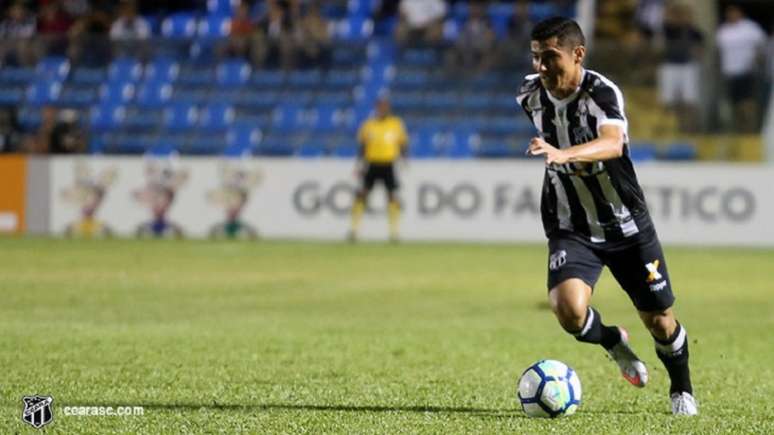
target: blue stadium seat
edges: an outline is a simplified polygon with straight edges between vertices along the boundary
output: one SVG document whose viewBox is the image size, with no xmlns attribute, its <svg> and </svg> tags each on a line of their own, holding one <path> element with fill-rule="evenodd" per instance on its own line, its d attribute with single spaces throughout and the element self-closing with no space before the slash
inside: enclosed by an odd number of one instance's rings
<svg viewBox="0 0 774 435">
<path fill-rule="evenodd" d="M 466 112 L 480 112 L 489 108 L 491 96 L 489 94 L 477 92 L 469 92 L 461 95 L 460 98 L 460 107 Z"/>
<path fill-rule="evenodd" d="M 352 139 L 347 141 L 336 144 L 332 149 L 331 154 L 333 157 L 344 158 L 353 158 L 357 156 L 358 150 L 358 146 L 354 139 Z"/>
<path fill-rule="evenodd" d="M 40 106 L 50 104 L 56 102 L 61 94 L 62 88 L 61 82 L 38 81 L 30 85 L 26 92 L 26 99 L 27 103 L 36 106 Z"/>
<path fill-rule="evenodd" d="M 135 87 L 133 84 L 125 82 L 109 82 L 102 85 L 100 89 L 100 100 L 104 103 L 119 105 L 130 101 L 135 96 Z"/>
<path fill-rule="evenodd" d="M 279 131 L 288 132 L 293 131 L 301 125 L 303 121 L 303 112 L 300 106 L 292 103 L 284 103 L 275 109 L 273 117 L 273 126 Z"/>
<path fill-rule="evenodd" d="M 98 99 L 98 90 L 96 87 L 89 85 L 85 86 L 74 84 L 66 84 L 63 89 L 58 101 L 60 105 L 67 107 L 85 108 L 95 103 Z"/>
<path fill-rule="evenodd" d="M 292 71 L 288 74 L 286 83 L 288 87 L 299 89 L 316 89 L 320 87 L 323 78 L 321 70 L 312 69 L 314 70 L 298 70 Z"/>
<path fill-rule="evenodd" d="M 371 37 L 373 30 L 373 21 L 366 17 L 354 15 L 339 21 L 336 25 L 335 35 L 337 39 L 350 42 L 364 41 Z"/>
<path fill-rule="evenodd" d="M 226 145 L 225 154 L 233 156 L 247 155 L 252 154 L 260 143 L 263 137 L 263 133 L 261 129 L 250 125 L 242 125 L 236 124 L 229 129 L 226 138 Z"/>
<path fill-rule="evenodd" d="M 91 129 L 97 131 L 107 131 L 114 130 L 120 127 L 125 117 L 126 111 L 124 107 L 112 104 L 102 104 L 91 107 L 90 112 L 89 121 Z"/>
<path fill-rule="evenodd" d="M 327 151 L 325 143 L 318 138 L 313 136 L 305 142 L 301 143 L 296 152 L 296 156 L 303 158 L 317 158 L 326 155 Z"/>
<path fill-rule="evenodd" d="M 415 91 L 396 91 L 390 94 L 390 98 L 391 104 L 394 110 L 398 113 L 415 110 L 421 110 L 424 104 L 424 97 L 422 93 Z"/>
<path fill-rule="evenodd" d="M 14 106 L 19 105 L 24 101 L 25 95 L 25 88 L 21 85 L 0 85 L 0 105 L 10 106 Z"/>
<path fill-rule="evenodd" d="M 108 68 L 108 77 L 110 82 L 130 82 L 138 80 L 141 76 L 143 68 L 141 63 L 136 58 L 123 57 L 113 60 Z"/>
<path fill-rule="evenodd" d="M 194 37 L 197 29 L 195 16 L 190 13 L 184 12 L 180 12 L 171 15 L 164 19 L 161 26 L 161 32 L 164 37 L 182 39 L 189 39 Z"/>
<path fill-rule="evenodd" d="M 170 101 L 172 94 L 172 86 L 169 84 L 161 82 L 146 82 L 141 85 L 137 93 L 136 103 L 140 106 L 146 108 L 159 108 L 165 105 Z"/>
<path fill-rule="evenodd" d="M 437 50 L 424 48 L 420 49 L 416 48 L 405 49 L 400 55 L 399 62 L 400 66 L 413 67 L 431 67 L 439 65 L 439 54 Z"/>
<path fill-rule="evenodd" d="M 198 117 L 198 113 L 196 108 L 193 104 L 185 102 L 177 102 L 170 107 L 164 110 L 164 124 L 166 128 L 172 131 L 186 131 L 193 128 L 196 124 Z"/>
<path fill-rule="evenodd" d="M 352 101 L 352 97 L 348 91 L 344 90 L 322 90 L 315 95 L 314 101 L 319 104 L 333 105 L 341 107 L 347 106 L 351 105 Z"/>
<path fill-rule="evenodd" d="M 333 46 L 331 55 L 331 59 L 334 66 L 341 67 L 354 67 L 361 66 L 366 60 L 366 52 L 364 48 L 358 45 L 346 44 L 342 44 Z"/>
<path fill-rule="evenodd" d="M 440 155 L 444 142 L 444 137 L 443 133 L 433 128 L 424 128 L 410 135 L 409 156 L 413 158 L 432 158 Z"/>
<path fill-rule="evenodd" d="M 197 86 L 175 86 L 173 90 L 173 95 L 172 100 L 176 102 L 181 102 L 198 105 L 207 104 L 210 100 L 210 93 L 207 87 Z"/>
<path fill-rule="evenodd" d="M 122 125 L 125 129 L 135 131 L 143 131 L 148 132 L 158 130 L 163 124 L 163 110 L 158 108 L 151 108 L 136 106 L 127 106 Z"/>
<path fill-rule="evenodd" d="M 222 153 L 226 147 L 226 136 L 224 133 L 210 132 L 212 133 L 203 134 L 199 133 L 191 136 L 182 142 L 178 148 L 181 154 L 190 155 L 210 155 Z"/>
<path fill-rule="evenodd" d="M 392 84 L 395 89 L 402 90 L 406 90 L 413 89 L 418 90 L 426 88 L 431 79 L 431 75 L 426 69 L 400 69 L 395 75 Z"/>
<path fill-rule="evenodd" d="M 20 126 L 24 132 L 34 132 L 40 127 L 42 120 L 41 112 L 39 108 L 26 105 L 23 105 L 18 108 L 17 116 Z"/>
<path fill-rule="evenodd" d="M 208 13 L 212 15 L 231 16 L 236 9 L 240 2 L 240 0 L 207 0 L 207 9 Z"/>
<path fill-rule="evenodd" d="M 39 61 L 36 68 L 36 73 L 37 79 L 42 80 L 61 81 L 66 79 L 70 70 L 70 63 L 67 58 L 58 56 L 48 56 Z"/>
<path fill-rule="evenodd" d="M 660 157 L 667 160 L 678 161 L 689 161 L 697 159 L 697 153 L 695 145 L 691 143 L 674 143 L 668 145 L 666 149 Z"/>
<path fill-rule="evenodd" d="M 189 65 L 182 68 L 179 75 L 176 83 L 179 84 L 191 86 L 198 86 L 207 87 L 212 86 L 216 78 L 214 69 L 207 65 L 201 66 L 195 66 Z"/>
<path fill-rule="evenodd" d="M 457 159 L 461 159 L 472 158 L 474 155 L 474 151 L 480 142 L 480 138 L 477 134 L 470 130 L 465 128 L 458 128 L 451 133 L 450 141 L 445 151 L 445 155 L 450 158 Z"/>
<path fill-rule="evenodd" d="M 372 15 L 376 9 L 380 2 L 376 0 L 348 0 L 348 12 L 350 16 L 368 17 Z"/>
<path fill-rule="evenodd" d="M 439 111 L 443 111 L 447 113 L 456 109 L 459 103 L 459 99 L 456 92 L 443 91 L 439 92 L 429 92 L 424 95 L 423 103 L 426 109 Z"/>
<path fill-rule="evenodd" d="M 17 67 L 4 65 L 0 70 L 0 83 L 7 84 L 28 84 L 35 79 L 35 73 L 34 69 L 26 67 Z"/>
<path fill-rule="evenodd" d="M 325 88 L 330 89 L 350 89 L 357 85 L 360 80 L 360 74 L 358 70 L 351 68 L 345 69 L 332 69 L 328 71 L 324 81 Z"/>
<path fill-rule="evenodd" d="M 145 153 L 152 142 L 152 136 L 135 134 L 131 132 L 120 132 L 105 136 L 104 152 L 111 154 L 120 154 L 133 155 Z"/>
<path fill-rule="evenodd" d="M 178 136 L 172 135 L 162 135 L 161 137 L 149 139 L 145 154 L 151 157 L 165 158 L 177 154 L 177 153 L 181 146 L 182 142 Z"/>
<path fill-rule="evenodd" d="M 335 130 L 339 127 L 341 114 L 339 108 L 333 105 L 325 105 L 321 104 L 311 111 L 310 116 L 310 123 L 314 131 L 319 132 L 330 132 Z"/>
<path fill-rule="evenodd" d="M 231 87 L 242 86 L 247 82 L 251 74 L 251 68 L 249 64 L 243 60 L 232 59 L 224 62 L 218 65 L 216 71 L 216 77 L 218 85 Z"/>
<path fill-rule="evenodd" d="M 275 107 L 275 106 L 279 99 L 280 94 L 278 91 L 268 90 L 254 90 L 250 88 L 241 89 L 233 103 L 243 107 L 259 109 L 269 109 Z"/>
<path fill-rule="evenodd" d="M 295 149 L 291 142 L 292 140 L 288 137 L 284 135 L 272 134 L 265 136 L 255 151 L 257 155 L 268 156 L 290 156 L 295 153 Z"/>
<path fill-rule="evenodd" d="M 275 90 L 283 86 L 285 82 L 285 73 L 277 70 L 255 70 L 250 79 L 250 84 L 258 88 Z"/>
<path fill-rule="evenodd" d="M 197 33 L 199 38 L 208 39 L 215 39 L 227 37 L 230 33 L 231 19 L 229 16 L 223 15 L 210 15 L 200 19 L 197 25 Z"/>
<path fill-rule="evenodd" d="M 147 82 L 153 82 L 170 83 L 175 81 L 179 75 L 180 69 L 179 63 L 172 58 L 166 57 L 158 57 L 146 65 L 144 79 Z"/>
<path fill-rule="evenodd" d="M 629 156 L 632 161 L 639 162 L 643 162 L 655 160 L 657 157 L 657 148 L 655 144 L 647 143 L 633 143 L 628 146 Z"/>
<path fill-rule="evenodd" d="M 106 80 L 107 74 L 106 70 L 103 68 L 92 68 L 81 67 L 73 69 L 70 81 L 75 84 L 96 86 L 102 83 Z"/>
<path fill-rule="evenodd" d="M 229 105 L 221 103 L 211 103 L 200 112 L 199 121 L 199 128 L 209 132 L 223 131 L 233 124 L 235 116 L 234 108 Z"/>
</svg>

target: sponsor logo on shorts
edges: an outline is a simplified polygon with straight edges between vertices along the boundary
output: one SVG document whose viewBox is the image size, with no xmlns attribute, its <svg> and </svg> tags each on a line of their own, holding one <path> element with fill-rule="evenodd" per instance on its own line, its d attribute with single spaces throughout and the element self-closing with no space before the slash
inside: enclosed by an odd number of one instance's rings
<svg viewBox="0 0 774 435">
<path fill-rule="evenodd" d="M 656 284 L 652 284 L 649 286 L 651 291 L 656 292 L 663 290 L 667 285 L 667 281 L 665 280 L 661 282 Z"/>
<path fill-rule="evenodd" d="M 561 250 L 551 254 L 549 260 L 549 269 L 553 271 L 553 270 L 557 270 L 563 266 L 566 262 L 566 258 L 567 254 L 565 250 Z"/>
<path fill-rule="evenodd" d="M 658 268 L 660 261 L 657 259 L 652 262 L 645 265 L 645 267 L 649 273 L 646 281 L 649 283 L 657 281 L 662 279 L 662 275 L 659 273 Z"/>
</svg>

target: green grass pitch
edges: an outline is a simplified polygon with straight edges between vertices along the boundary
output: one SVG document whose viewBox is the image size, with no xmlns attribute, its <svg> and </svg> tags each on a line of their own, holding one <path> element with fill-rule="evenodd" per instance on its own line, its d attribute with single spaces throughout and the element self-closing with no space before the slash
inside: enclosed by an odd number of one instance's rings
<svg viewBox="0 0 774 435">
<path fill-rule="evenodd" d="M 649 366 L 652 381 L 643 391 L 628 386 L 599 347 L 580 344 L 561 330 L 545 304 L 545 249 L 542 245 L 368 244 L 277 242 L 256 243 L 89 241 L 0 238 L 0 428 L 2 433 L 40 433 L 21 421 L 22 396 L 38 393 L 54 396 L 54 421 L 43 429 L 48 433 L 384 433 L 655 434 L 774 433 L 774 301 L 774 250 L 666 248 L 667 259 L 677 298 L 676 311 L 690 334 L 692 370 L 701 416 L 692 419 L 671 417 L 667 397 L 668 379 L 653 350 L 652 342 L 626 297 L 606 271 L 596 290 L 594 302 L 606 321 L 629 328 L 635 349 Z M 583 402 L 578 414 L 565 420 L 526 419 L 516 400 L 516 379 L 527 366 L 541 358 L 557 358 L 578 370 L 583 386 Z M 65 417 L 64 405 L 144 406 L 144 416 Z"/>
</svg>

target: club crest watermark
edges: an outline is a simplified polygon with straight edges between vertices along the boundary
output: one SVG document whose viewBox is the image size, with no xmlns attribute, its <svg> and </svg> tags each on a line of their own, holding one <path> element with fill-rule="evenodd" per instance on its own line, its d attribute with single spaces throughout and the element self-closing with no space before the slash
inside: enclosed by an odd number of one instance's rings
<svg viewBox="0 0 774 435">
<path fill-rule="evenodd" d="M 50 423 L 53 419 L 53 411 L 52 406 L 53 398 L 49 396 L 34 395 L 36 396 L 27 396 L 23 397 L 24 409 L 22 412 L 22 420 L 27 423 L 36 428 L 40 428 Z"/>
</svg>

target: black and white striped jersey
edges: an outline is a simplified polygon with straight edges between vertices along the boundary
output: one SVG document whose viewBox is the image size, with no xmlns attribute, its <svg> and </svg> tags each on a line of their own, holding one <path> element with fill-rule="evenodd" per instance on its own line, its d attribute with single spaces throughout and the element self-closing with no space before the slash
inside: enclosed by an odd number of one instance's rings
<svg viewBox="0 0 774 435">
<path fill-rule="evenodd" d="M 642 191 L 637 180 L 629 155 L 628 144 L 627 120 L 624 114 L 624 101 L 620 90 L 614 83 L 597 72 L 584 70 L 581 84 L 577 90 L 567 98 L 559 99 L 553 96 L 543 87 L 537 74 L 527 75 L 516 99 L 545 141 L 558 148 L 566 148 L 588 142 L 598 137 L 600 126 L 609 124 L 621 126 L 624 131 L 624 153 L 620 158 L 590 163 L 553 164 L 546 167 L 541 198 L 541 214 L 546 235 L 550 237 L 558 233 L 571 233 L 586 241 L 601 247 L 619 243 L 653 228 Z"/>
</svg>

